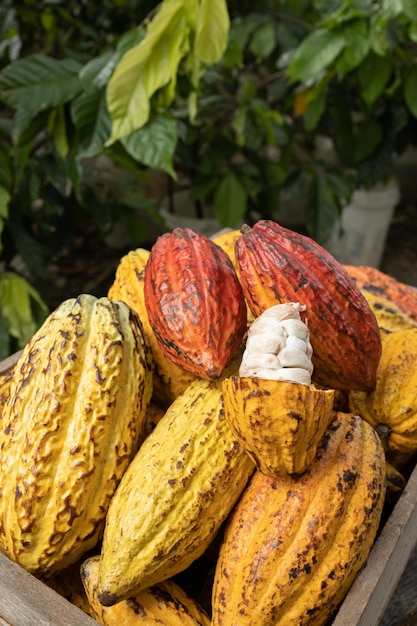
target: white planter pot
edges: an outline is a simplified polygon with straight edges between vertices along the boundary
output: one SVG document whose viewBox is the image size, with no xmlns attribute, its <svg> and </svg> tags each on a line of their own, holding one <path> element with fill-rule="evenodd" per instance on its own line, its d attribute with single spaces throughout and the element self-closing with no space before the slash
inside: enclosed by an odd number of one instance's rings
<svg viewBox="0 0 417 626">
<path fill-rule="evenodd" d="M 174 192 L 172 200 L 173 211 L 170 211 L 170 203 L 168 197 L 164 198 L 160 206 L 160 215 L 164 218 L 168 228 L 173 229 L 177 227 L 184 228 L 189 228 L 195 231 L 210 237 L 220 231 L 223 227 L 215 215 L 213 207 L 202 206 L 203 218 L 196 217 L 194 201 L 191 199 L 187 190 Z"/>
<path fill-rule="evenodd" d="M 350 204 L 343 208 L 341 218 L 337 222 L 325 247 L 343 264 L 360 265 L 379 267 L 381 262 L 385 246 L 386 239 L 395 208 L 400 198 L 400 188 L 396 179 L 392 179 L 385 185 L 380 185 L 368 190 L 361 189 L 355 191 Z"/>
</svg>

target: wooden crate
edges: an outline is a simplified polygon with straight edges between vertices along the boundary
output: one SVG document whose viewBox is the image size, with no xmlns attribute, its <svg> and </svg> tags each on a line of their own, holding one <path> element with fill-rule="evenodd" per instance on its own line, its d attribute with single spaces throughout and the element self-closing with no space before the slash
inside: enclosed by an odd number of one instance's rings
<svg viewBox="0 0 417 626">
<path fill-rule="evenodd" d="M 357 577 L 333 621 L 332 626 L 378 626 L 410 557 L 412 551 L 417 541 L 417 465 L 410 477 L 404 490 L 383 527 L 372 549 L 366 564 Z M 19 566 L 0 553 L 0 626 L 94 626 L 97 622 Z M 7 372 L 15 363 L 19 355 L 17 353 L 0 363 L 0 373 Z"/>
</svg>

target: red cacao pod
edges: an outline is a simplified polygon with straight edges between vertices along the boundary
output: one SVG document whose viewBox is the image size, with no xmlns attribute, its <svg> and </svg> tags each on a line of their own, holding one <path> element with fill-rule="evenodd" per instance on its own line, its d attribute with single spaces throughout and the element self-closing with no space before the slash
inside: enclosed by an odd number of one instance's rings
<svg viewBox="0 0 417 626">
<path fill-rule="evenodd" d="M 257 316 L 270 306 L 280 303 L 297 301 L 307 307 L 303 316 L 308 322 L 313 350 L 314 379 L 318 384 L 336 389 L 347 389 L 372 390 L 376 383 L 376 373 L 381 354 L 381 337 L 377 321 L 365 297 L 343 266 L 326 250 L 309 237 L 295 232 L 269 220 L 261 220 L 252 227 L 242 227 L 242 236 L 236 241 L 235 251 L 240 281 L 248 304 L 253 314 Z"/>
<path fill-rule="evenodd" d="M 206 236 L 187 228 L 176 228 L 172 232 L 161 235 L 152 247 L 145 271 L 144 289 L 145 301 L 150 324 L 164 354 L 183 369 L 204 378 L 219 378 L 242 342 L 247 327 L 247 312 L 245 299 L 233 265 L 226 252 Z"/>
</svg>

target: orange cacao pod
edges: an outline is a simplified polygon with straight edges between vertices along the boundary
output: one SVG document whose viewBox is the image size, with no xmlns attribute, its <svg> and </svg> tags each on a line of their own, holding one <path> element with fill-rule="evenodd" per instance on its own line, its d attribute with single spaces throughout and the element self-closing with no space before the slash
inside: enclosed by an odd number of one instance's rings
<svg viewBox="0 0 417 626">
<path fill-rule="evenodd" d="M 144 296 L 150 324 L 164 354 L 183 369 L 203 378 L 218 378 L 226 367 L 241 344 L 246 330 L 247 316 L 244 295 L 232 263 L 226 252 L 207 237 L 187 228 L 176 228 L 170 233 L 166 233 L 158 238 L 152 247 L 145 271 Z"/>
<path fill-rule="evenodd" d="M 375 386 L 377 368 L 381 353 L 381 336 L 377 321 L 366 299 L 346 270 L 331 254 L 310 238 L 295 232 L 269 220 L 261 220 L 252 227 L 242 227 L 242 236 L 236 241 L 235 248 L 240 280 L 247 302 L 254 315 L 258 316 L 267 308 L 276 304 L 297 301 L 307 307 L 303 316 L 307 319 L 313 348 L 314 381 L 323 386 L 345 390 L 353 389 L 370 390 Z"/>
<path fill-rule="evenodd" d="M 393 303 L 413 320 L 417 321 L 417 290 L 410 286 L 389 275 L 374 267 L 345 265 L 345 268 L 349 274 L 355 281 L 359 288 L 376 295 L 385 298 Z"/>
</svg>

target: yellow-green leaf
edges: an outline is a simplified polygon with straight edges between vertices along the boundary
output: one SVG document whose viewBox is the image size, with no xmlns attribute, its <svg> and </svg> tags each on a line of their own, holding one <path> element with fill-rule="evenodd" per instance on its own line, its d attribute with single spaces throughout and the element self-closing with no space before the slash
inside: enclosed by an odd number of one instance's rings
<svg viewBox="0 0 417 626">
<path fill-rule="evenodd" d="M 194 45 L 195 54 L 203 63 L 212 64 L 219 62 L 223 56 L 226 50 L 230 26 L 230 22 L 226 0 L 201 0 L 198 16 L 197 26 Z"/>
<path fill-rule="evenodd" d="M 67 136 L 64 110 L 62 106 L 59 106 L 51 112 L 48 122 L 48 128 L 51 133 L 55 147 L 59 155 L 64 159 L 68 155 L 69 149 L 69 145 Z"/>
<path fill-rule="evenodd" d="M 173 98 L 178 67 L 182 58 L 187 54 L 190 44 L 190 0 L 170 0 L 162 3 L 158 11 L 149 23 L 145 39 L 124 54 L 109 81 L 107 92 L 108 109 L 112 122 L 112 132 L 108 145 L 140 128 L 145 125 L 149 118 L 151 107 L 150 101 L 153 95 L 162 88 L 166 88 L 165 101 Z"/>
<path fill-rule="evenodd" d="M 37 329 L 37 325 L 32 312 L 31 302 L 32 298 L 42 310 L 47 314 L 47 308 L 37 290 L 29 284 L 27 280 L 21 276 L 12 272 L 5 272 L 0 277 L 0 315 L 5 321 L 9 334 L 18 340 L 19 347 L 23 347 Z"/>
<path fill-rule="evenodd" d="M 0 187 L 0 254 L 2 250 L 1 234 L 3 230 L 4 226 L 4 222 L 8 215 L 8 207 L 11 197 L 11 195 L 8 190 L 1 186 Z"/>
</svg>

